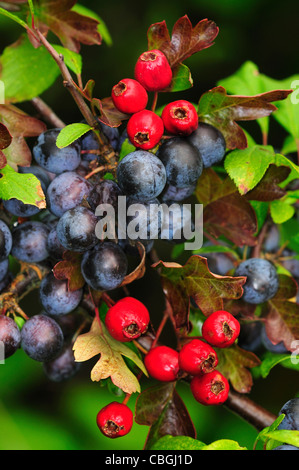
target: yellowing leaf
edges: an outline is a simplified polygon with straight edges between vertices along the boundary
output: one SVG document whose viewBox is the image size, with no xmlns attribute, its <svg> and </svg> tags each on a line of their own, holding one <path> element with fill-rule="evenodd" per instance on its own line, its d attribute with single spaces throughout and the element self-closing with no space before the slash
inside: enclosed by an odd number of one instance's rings
<svg viewBox="0 0 299 470">
<path fill-rule="evenodd" d="M 111 337 L 104 324 L 95 318 L 89 332 L 79 336 L 74 345 L 74 357 L 77 362 L 83 362 L 88 360 L 99 354 L 102 355 L 91 371 L 91 381 L 99 381 L 110 377 L 113 383 L 127 393 L 141 392 L 140 385 L 136 377 L 127 366 L 122 356 L 126 357 L 133 361 L 146 375 L 148 375 L 143 363 L 135 353 L 127 346 Z"/>
</svg>

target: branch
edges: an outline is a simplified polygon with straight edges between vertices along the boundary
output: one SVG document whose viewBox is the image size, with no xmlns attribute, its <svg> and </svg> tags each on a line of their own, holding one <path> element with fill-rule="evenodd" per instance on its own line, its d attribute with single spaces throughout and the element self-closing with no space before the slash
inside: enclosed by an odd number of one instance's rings
<svg viewBox="0 0 299 470">
<path fill-rule="evenodd" d="M 79 91 L 77 85 L 75 84 L 69 71 L 65 64 L 63 55 L 58 53 L 52 46 L 38 28 L 35 28 L 34 32 L 38 38 L 56 62 L 61 72 L 64 81 L 64 85 L 69 91 L 86 121 L 92 128 L 99 142 L 100 146 L 104 147 L 103 155 L 106 159 L 106 153 L 109 157 L 107 162 L 116 166 L 117 161 L 115 153 L 105 137 L 99 128 L 99 124 L 97 119 L 92 112 Z"/>
<path fill-rule="evenodd" d="M 269 426 L 274 422 L 277 417 L 273 414 L 267 410 L 257 404 L 251 400 L 246 396 L 235 392 L 230 390 L 228 398 L 224 405 L 231 410 L 251 424 L 259 431 Z"/>
<path fill-rule="evenodd" d="M 31 102 L 36 109 L 41 115 L 45 121 L 47 121 L 50 125 L 55 127 L 56 128 L 64 128 L 65 124 L 55 113 L 41 98 L 37 97 L 33 99 L 32 98 Z"/>
<path fill-rule="evenodd" d="M 19 306 L 19 302 L 33 290 L 38 288 L 43 277 L 48 273 L 50 269 L 47 265 L 39 264 L 32 265 L 30 264 L 21 263 L 21 268 L 19 273 L 0 295 L 0 314 L 17 314 L 25 319 L 29 319 L 27 316 Z"/>
</svg>

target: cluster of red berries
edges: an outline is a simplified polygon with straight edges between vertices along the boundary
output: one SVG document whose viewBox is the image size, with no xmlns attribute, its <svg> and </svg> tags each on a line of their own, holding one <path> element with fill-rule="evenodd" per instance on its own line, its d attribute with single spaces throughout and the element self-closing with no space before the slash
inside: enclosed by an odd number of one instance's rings
<svg viewBox="0 0 299 470">
<path fill-rule="evenodd" d="M 218 359 L 216 351 L 211 347 L 225 348 L 231 346 L 240 334 L 240 325 L 237 319 L 228 312 L 220 310 L 213 313 L 207 317 L 202 326 L 202 340 L 195 338 L 185 344 L 179 352 L 167 346 L 159 346 L 149 351 L 144 360 L 146 368 L 151 376 L 156 379 L 162 381 L 169 381 L 176 380 L 181 372 L 189 374 L 193 377 L 190 384 L 191 391 L 195 399 L 200 403 L 204 405 L 215 405 L 224 403 L 228 397 L 229 389 L 229 384 L 227 380 L 216 368 L 218 364 Z"/>
<path fill-rule="evenodd" d="M 145 355 L 144 364 L 150 376 L 158 381 L 169 382 L 177 380 L 181 374 L 187 374 L 191 376 L 190 388 L 195 400 L 204 405 L 220 405 L 227 400 L 229 392 L 229 384 L 227 379 L 217 370 L 218 360 L 217 354 L 213 347 L 224 348 L 231 346 L 239 336 L 240 330 L 240 325 L 237 319 L 227 311 L 220 310 L 213 313 L 206 318 L 202 326 L 202 339 L 194 338 L 184 344 L 180 351 L 164 345 L 155 346 Z M 150 320 L 149 312 L 142 302 L 132 297 L 125 297 L 117 302 L 108 310 L 105 320 L 106 326 L 112 337 L 122 342 L 130 341 L 139 337 L 147 331 Z M 101 410 L 97 416 L 97 424 L 102 433 L 111 438 L 123 436 L 129 432 L 133 424 L 133 414 L 129 407 L 123 403 L 112 402 Z"/>
<path fill-rule="evenodd" d="M 150 50 L 141 54 L 136 63 L 134 73 L 135 78 L 125 78 L 118 82 L 112 89 L 112 99 L 115 107 L 120 111 L 130 116 L 127 125 L 127 132 L 130 142 L 137 148 L 145 150 L 153 149 L 160 141 L 165 131 L 172 135 L 189 135 L 197 129 L 198 125 L 198 116 L 195 107 L 189 102 L 185 100 L 179 100 L 171 102 L 164 107 L 161 117 L 153 111 L 146 109 L 148 102 L 148 92 L 158 92 L 167 89 L 171 84 L 173 75 L 172 70 L 164 53 L 159 50 Z"/>
</svg>

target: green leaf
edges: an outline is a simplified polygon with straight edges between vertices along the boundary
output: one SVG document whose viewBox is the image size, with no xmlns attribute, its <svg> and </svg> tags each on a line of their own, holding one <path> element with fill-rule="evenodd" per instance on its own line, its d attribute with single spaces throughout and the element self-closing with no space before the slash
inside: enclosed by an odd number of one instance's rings
<svg viewBox="0 0 299 470">
<path fill-rule="evenodd" d="M 46 207 L 45 198 L 40 182 L 33 174 L 21 174 L 16 172 L 8 165 L 0 170 L 0 198 L 4 200 L 15 198 L 22 201 L 25 204 L 35 205 L 41 209 Z"/>
<path fill-rule="evenodd" d="M 293 250 L 298 253 L 299 253 L 299 222 L 294 218 L 293 218 L 284 223 L 279 226 L 281 245 L 288 246 L 289 249 Z"/>
<path fill-rule="evenodd" d="M 253 208 L 256 215 L 257 221 L 257 225 L 258 229 L 257 230 L 257 235 L 265 223 L 267 217 L 269 208 L 269 204 L 268 202 L 258 201 L 250 201 L 250 203 Z"/>
<path fill-rule="evenodd" d="M 241 447 L 236 441 L 225 439 L 218 440 L 208 445 L 207 445 L 200 441 L 186 436 L 174 436 L 166 435 L 161 438 L 157 441 L 151 446 L 150 450 L 190 450 L 188 451 L 197 450 L 248 450 L 244 447 Z"/>
<path fill-rule="evenodd" d="M 243 447 L 242 447 L 235 441 L 228 439 L 222 439 L 214 442 L 201 448 L 200 450 L 236 450 L 234 451 L 241 450 L 247 450 L 247 448 Z"/>
<path fill-rule="evenodd" d="M 166 89 L 162 91 L 169 92 L 175 92 L 187 90 L 193 86 L 193 81 L 190 70 L 187 66 L 183 64 L 179 64 L 173 71 L 172 81 L 170 86 L 169 89 Z"/>
<path fill-rule="evenodd" d="M 120 153 L 119 156 L 119 161 L 120 161 L 128 154 L 134 151 L 135 150 L 135 146 L 130 142 L 128 138 L 126 138 L 123 143 L 121 147 Z"/>
<path fill-rule="evenodd" d="M 280 200 L 276 200 L 271 202 L 270 205 L 270 212 L 273 222 L 277 224 L 281 224 L 292 218 L 295 213 L 295 209 L 291 204 L 292 200 L 287 199 L 284 199 Z"/>
<path fill-rule="evenodd" d="M 295 358 L 290 354 L 283 354 L 271 353 L 269 350 L 265 355 L 259 367 L 260 372 L 262 377 L 265 378 L 267 377 L 272 369 L 279 364 L 285 367 L 297 370 L 299 371 L 299 361 L 296 362 Z"/>
<path fill-rule="evenodd" d="M 213 246 L 204 246 L 198 250 L 193 251 L 192 253 L 195 254 L 201 254 L 204 256 L 205 254 L 212 253 L 230 253 L 237 259 L 239 259 L 239 255 L 236 252 L 236 251 L 229 247 L 220 245 L 217 245 Z"/>
<path fill-rule="evenodd" d="M 275 429 L 277 430 L 267 432 L 265 435 L 268 438 L 270 438 L 281 443 L 283 443 L 299 447 L 299 431 L 293 430 L 281 430 Z"/>
<path fill-rule="evenodd" d="M 281 168 L 281 166 L 288 167 L 291 171 L 280 187 L 284 187 L 291 181 L 299 178 L 299 167 L 284 155 L 276 154 L 272 146 L 257 146 L 250 147 L 240 150 L 235 150 L 227 154 L 224 163 L 225 169 L 236 185 L 241 195 L 244 195 L 254 188 L 261 180 L 271 164 Z"/>
<path fill-rule="evenodd" d="M 241 195 L 245 194 L 256 186 L 262 178 L 275 156 L 275 152 L 271 146 L 257 146 L 247 148 L 242 150 L 235 150 L 229 153 L 225 159 L 224 165 L 227 172 L 236 185 Z"/>
<path fill-rule="evenodd" d="M 39 47 L 35 49 L 29 40 L 27 36 L 22 36 L 18 41 L 4 49 L 4 51 L 0 59 L 0 65 L 1 71 L 0 78 L 3 82 L 5 87 L 5 98 L 7 102 L 13 103 L 27 101 L 40 95 L 45 91 L 53 84 L 60 73 L 59 69 L 55 61 L 49 54 L 44 47 Z"/>
<path fill-rule="evenodd" d="M 66 66 L 77 75 L 80 75 L 82 71 L 82 57 L 80 54 L 63 47 L 64 46 L 56 45 L 52 44 L 52 46 L 58 53 L 63 55 Z"/>
<path fill-rule="evenodd" d="M 187 436 L 177 436 L 165 435 L 156 441 L 150 448 L 150 450 L 200 450 L 206 445 L 202 442 Z"/>
<path fill-rule="evenodd" d="M 59 148 L 63 148 L 68 146 L 72 143 L 91 130 L 92 130 L 92 127 L 87 124 L 83 123 L 76 123 L 65 126 L 62 130 L 61 130 L 57 138 L 56 143 L 57 147 Z"/>
</svg>

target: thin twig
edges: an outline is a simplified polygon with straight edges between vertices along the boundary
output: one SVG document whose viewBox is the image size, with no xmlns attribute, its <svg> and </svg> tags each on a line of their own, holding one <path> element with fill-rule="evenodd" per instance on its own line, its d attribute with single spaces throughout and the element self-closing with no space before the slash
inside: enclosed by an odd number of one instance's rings
<svg viewBox="0 0 299 470">
<path fill-rule="evenodd" d="M 111 164 L 116 164 L 116 157 L 115 152 L 110 151 L 111 146 L 109 144 L 99 128 L 99 123 L 97 118 L 93 114 L 91 110 L 85 101 L 77 86 L 72 77 L 64 61 L 63 55 L 58 53 L 48 41 L 37 27 L 34 32 L 40 41 L 44 46 L 53 58 L 57 64 L 61 72 L 63 79 L 63 83 L 66 88 L 70 92 L 82 115 L 85 119 L 87 123 L 92 127 L 95 134 L 99 142 L 100 146 L 106 146 L 109 150 L 109 160 Z"/>
<path fill-rule="evenodd" d="M 56 128 L 64 128 L 65 124 L 55 113 L 41 98 L 37 97 L 31 100 L 31 102 L 36 109 L 47 123 Z"/>
</svg>

